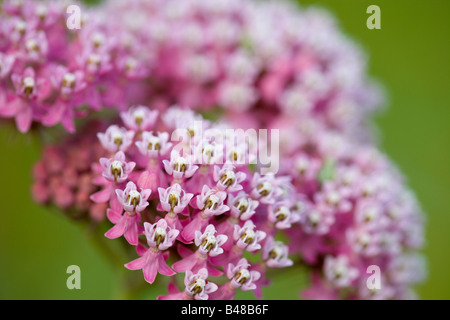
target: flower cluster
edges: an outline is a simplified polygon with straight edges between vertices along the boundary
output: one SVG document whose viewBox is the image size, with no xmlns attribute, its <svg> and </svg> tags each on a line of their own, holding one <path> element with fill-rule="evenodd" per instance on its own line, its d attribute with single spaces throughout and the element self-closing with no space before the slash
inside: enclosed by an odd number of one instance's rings
<svg viewBox="0 0 450 320">
<path fill-rule="evenodd" d="M 201 118 L 189 110 L 184 111 L 173 106 L 170 111 L 159 118 L 157 114 L 152 117 L 157 120 L 143 128 L 140 113 L 150 113 L 149 109 L 141 106 L 120 114 L 125 127 L 111 124 L 104 132 L 97 135 L 108 156 L 100 158 L 98 165 L 93 165 L 98 175 L 94 181 L 103 180 L 100 190 L 92 194 L 91 198 L 96 204 L 108 204 L 107 217 L 114 226 L 104 235 L 112 240 L 123 236 L 130 246 L 135 246 L 138 257 L 124 266 L 131 270 L 142 269 L 145 281 L 153 283 L 158 273 L 167 276 L 172 276 L 178 273 L 186 273 L 186 289 L 181 293 L 172 294 L 173 284 L 169 290 L 171 298 L 202 299 L 209 297 L 227 299 L 233 298 L 237 289 L 255 290 L 260 297 L 262 281 L 266 268 L 281 268 L 294 264 L 289 258 L 287 245 L 275 240 L 278 230 L 284 230 L 299 222 L 301 210 L 296 207 L 297 194 L 287 178 L 273 175 L 263 176 L 249 170 L 248 164 L 235 161 L 226 150 L 234 136 L 210 122 L 203 120 L 201 125 L 215 130 L 216 136 L 202 135 L 202 131 L 193 129 Z M 176 144 L 168 140 L 169 135 L 173 137 L 171 113 L 177 114 L 183 122 L 183 129 L 176 131 L 184 137 Z M 209 276 L 220 277 L 225 271 L 229 281 L 219 287 L 205 279 Z M 263 258 L 255 264 L 251 265 L 243 255 L 247 252 L 251 254 L 262 253 Z M 247 140 L 237 141 L 236 149 L 253 152 Z M 196 156 L 209 156 L 208 162 L 196 162 Z M 221 139 L 216 135 L 221 133 L 225 136 Z M 186 153 L 189 148 L 194 154 Z M 169 258 L 173 265 L 168 265 Z"/>
<path fill-rule="evenodd" d="M 318 9 L 308 9 L 298 14 L 292 14 L 297 10 L 287 3 L 228 0 L 209 2 L 198 0 L 187 0 L 180 4 L 177 0 L 129 1 L 108 1 L 100 8 L 82 9 L 80 30 L 67 30 L 65 7 L 61 2 L 38 2 L 30 0 L 4 1 L 0 22 L 0 117 L 14 117 L 21 132 L 28 131 L 33 120 L 48 127 L 60 123 L 71 133 L 75 130 L 73 118 L 85 115 L 88 110 L 100 110 L 106 105 L 123 111 L 128 105 L 150 103 L 163 109 L 175 103 L 197 109 L 208 110 L 219 105 L 243 128 L 269 122 L 274 111 L 285 115 L 310 118 L 353 136 L 363 128 L 368 115 L 380 102 L 379 90 L 365 76 L 365 60 L 357 46 L 340 34 L 332 17 Z"/>
<path fill-rule="evenodd" d="M 153 284 L 158 274 L 170 277 L 185 272 L 183 290 L 170 281 L 167 294 L 159 299 L 232 299 L 237 289 L 252 290 L 261 297 L 261 286 L 268 284 L 266 269 L 288 267 L 298 262 L 310 268 L 311 285 L 301 293 L 304 298 L 401 299 L 413 296 L 412 286 L 424 278 L 423 260 L 417 252 L 422 247 L 424 219 L 416 199 L 395 167 L 377 148 L 371 138 L 369 127 L 370 115 L 382 102 L 381 90 L 366 77 L 365 58 L 357 46 L 340 33 L 333 18 L 319 9 L 298 10 L 291 4 L 278 1 L 226 0 L 207 1 L 195 0 L 109 1 L 97 8 L 83 9 L 83 27 L 75 31 L 66 31 L 63 5 L 25 1 L 3 1 L 0 24 L 0 117 L 14 117 L 20 131 L 28 131 L 32 120 L 47 126 L 60 123 L 69 131 L 74 131 L 73 118 L 108 106 L 119 112 L 121 123 L 101 122 L 104 127 L 82 132 L 59 147 L 47 147 L 43 160 L 36 165 L 33 193 L 37 201 L 54 203 L 68 211 L 90 210 L 99 221 L 104 214 L 112 224 L 104 236 L 111 239 L 121 238 L 136 249 L 136 259 L 126 264 L 127 269 L 142 270 L 146 281 Z M 267 174 L 260 174 L 257 159 L 261 146 L 248 141 L 241 135 L 229 136 L 224 128 L 279 129 L 279 171 Z M 381 287 L 371 287 L 366 282 L 374 265 L 381 270 Z M 199 111 L 210 119 L 220 118 L 216 121 L 205 121 Z M 210 281 L 210 277 L 222 277 L 217 281 Z"/>
<path fill-rule="evenodd" d="M 92 202 L 89 196 L 100 188 L 95 183 L 96 172 L 92 170 L 92 163 L 96 161 L 106 153 L 95 136 L 96 132 L 104 127 L 100 122 L 92 121 L 85 129 L 83 135 L 77 135 L 66 138 L 62 144 L 45 145 L 43 152 L 42 159 L 34 164 L 33 175 L 34 181 L 32 187 L 32 195 L 35 201 L 43 205 L 52 205 L 63 211 L 70 217 L 74 219 L 82 219 L 88 217 L 94 221 L 101 222 L 106 218 L 106 205 Z M 97 178 L 97 184 L 102 185 L 103 181 Z M 85 147 L 89 145 L 89 149 Z"/>
<path fill-rule="evenodd" d="M 393 165 L 373 145 L 352 143 L 336 133 L 323 132 L 319 136 L 316 131 L 309 134 L 301 134 L 306 139 L 289 154 L 285 153 L 285 164 L 280 173 L 293 177 L 292 181 L 296 191 L 304 196 L 302 204 L 304 208 L 299 224 L 287 231 L 291 239 L 290 253 L 300 253 L 307 264 L 317 266 L 311 288 L 304 292 L 303 296 L 311 298 L 324 298 L 403 299 L 412 296 L 411 286 L 423 280 L 424 274 L 423 258 L 416 252 L 423 246 L 423 230 L 424 218 L 415 197 L 405 184 L 403 178 Z M 369 290 L 366 282 L 371 273 L 367 271 L 373 265 L 379 267 L 382 272 L 381 288 L 377 290 Z M 286 126 L 295 137 L 295 124 Z M 398 265 L 404 268 L 399 273 Z M 406 259 L 408 264 L 402 263 Z"/>
<path fill-rule="evenodd" d="M 138 98 L 139 93 L 136 89 L 141 85 L 144 77 L 149 76 L 145 66 L 148 62 L 148 55 L 139 55 L 141 48 L 135 45 L 125 45 L 127 33 L 120 32 L 113 22 L 104 23 L 105 19 L 96 13 L 91 15 L 83 10 L 80 23 L 83 27 L 78 30 L 69 30 L 66 25 L 68 17 L 66 13 L 67 3 L 60 1 L 44 2 L 29 0 L 7 0 L 2 3 L 0 11 L 0 117 L 14 118 L 20 132 L 28 132 L 33 122 L 49 127 L 59 123 L 69 132 L 75 132 L 74 118 L 85 116 L 88 111 L 97 111 L 107 106 L 121 110 Z"/>
</svg>

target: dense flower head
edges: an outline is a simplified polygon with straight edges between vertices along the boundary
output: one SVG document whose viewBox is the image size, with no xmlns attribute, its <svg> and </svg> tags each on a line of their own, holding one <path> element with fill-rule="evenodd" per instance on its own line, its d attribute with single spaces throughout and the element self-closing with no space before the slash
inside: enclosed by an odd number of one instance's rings
<svg viewBox="0 0 450 320">
<path fill-rule="evenodd" d="M 140 257 L 125 265 L 130 270 L 142 269 L 146 282 L 153 283 L 158 273 L 168 276 L 189 271 L 194 272 L 206 270 L 211 277 L 219 277 L 230 268 L 244 265 L 243 261 L 236 265 L 243 257 L 244 250 L 254 255 L 261 252 L 268 232 L 275 237 L 277 229 L 269 217 L 270 205 L 260 203 L 251 195 L 253 175 L 259 175 L 252 172 L 247 165 L 235 164 L 225 161 L 225 151 L 217 164 L 199 164 L 194 171 L 189 168 L 195 165 L 187 161 L 176 164 L 179 158 L 194 159 L 175 150 L 176 143 L 170 145 L 171 152 L 158 157 L 140 152 L 140 141 L 146 137 L 139 134 L 140 128 L 135 126 L 131 131 L 128 147 L 113 154 L 112 159 L 100 158 L 99 162 L 103 170 L 97 172 L 96 180 L 104 179 L 101 190 L 93 194 L 91 199 L 97 203 L 107 204 L 108 208 L 107 217 L 114 226 L 105 234 L 110 240 L 123 236 L 131 246 L 135 246 Z M 252 290 L 257 287 L 247 277 L 245 272 L 250 272 L 255 282 L 259 277 L 259 272 L 246 270 L 251 267 L 248 262 L 245 269 L 240 270 L 241 278 L 233 276 L 225 288 L 218 290 L 218 297 L 225 292 L 227 297 L 232 297 L 239 284 L 245 290 Z M 272 188 L 280 205 L 293 198 L 293 187 L 281 186 L 284 179 L 271 173 Z M 163 120 L 154 122 L 153 127 L 149 129 L 172 136 L 174 130 L 168 130 L 168 126 Z M 267 267 L 274 266 L 278 268 L 291 265 L 285 262 L 288 258 L 284 253 L 279 253 L 280 257 L 271 255 L 271 259 L 280 259 L 281 263 L 268 262 Z M 203 139 L 197 139 L 201 132 L 196 131 L 187 144 L 194 153 L 197 149 L 196 144 L 203 143 Z M 98 138 L 106 153 L 112 153 L 109 144 L 103 143 L 105 137 L 99 134 Z M 147 187 L 156 183 L 162 186 L 157 188 L 157 194 L 152 197 L 152 189 Z M 267 264 L 264 260 L 253 267 L 262 267 Z M 121 128 L 117 125 L 111 125 L 107 130 Z M 116 161 L 119 170 L 111 169 Z M 175 169 L 184 175 L 173 175 Z M 208 123 L 209 128 L 215 128 L 215 123 Z M 291 224 L 295 224 L 299 221 L 290 219 Z M 179 115 L 183 115 L 183 110 L 178 110 Z M 168 261 L 172 261 L 172 267 L 168 266 Z M 186 111 L 186 118 L 190 111 Z"/>
<path fill-rule="evenodd" d="M 320 9 L 299 9 L 288 3 L 245 0 L 208 1 L 196 0 L 110 1 L 97 8 L 83 9 L 83 27 L 79 30 L 66 30 L 64 5 L 23 0 L 23 6 L 16 6 L 14 1 L 4 1 L 0 15 L 0 117 L 14 118 L 20 131 L 27 132 L 34 121 L 50 127 L 60 122 L 69 133 L 75 131 L 74 118 L 108 107 L 116 111 L 116 118 L 103 118 L 100 126 L 88 121 L 86 129 L 57 145 L 46 147 L 42 159 L 35 167 L 33 194 L 38 203 L 54 203 L 68 213 L 89 211 L 93 220 L 100 221 L 107 217 L 110 230 L 104 234 L 109 239 L 125 238 L 127 246 L 139 257 L 125 265 L 129 270 L 142 270 L 146 282 L 153 283 L 159 274 L 170 278 L 184 272 L 185 288 L 179 288 L 170 280 L 167 294 L 159 299 L 233 299 L 237 290 L 252 291 L 261 298 L 261 288 L 269 283 L 268 269 L 307 266 L 312 280 L 300 296 L 318 299 L 404 299 L 412 296 L 412 286 L 423 279 L 425 267 L 418 251 L 423 244 L 423 215 L 415 197 L 394 165 L 376 148 L 367 125 L 372 112 L 380 106 L 383 99 L 379 88 L 366 75 L 365 58 L 357 46 L 340 33 L 333 18 Z M 382 288 L 367 287 L 368 269 L 376 265 L 382 272 Z M 278 135 L 252 139 L 247 129 L 277 131 Z M 263 172 L 268 153 L 277 166 Z"/>
<path fill-rule="evenodd" d="M 160 108 L 164 109 L 174 103 L 204 110 L 218 105 L 229 111 L 242 124 L 251 124 L 256 119 L 267 124 L 271 120 L 270 113 L 275 107 L 284 116 L 294 115 L 313 118 L 326 126 L 351 134 L 363 128 L 365 118 L 380 102 L 379 90 L 365 76 L 365 59 L 356 45 L 339 33 L 332 17 L 319 9 L 306 9 L 295 14 L 291 3 L 243 1 L 233 0 L 214 8 L 198 0 L 187 0 L 182 6 L 176 0 L 154 1 L 133 0 L 126 3 L 108 1 L 99 8 L 81 8 L 81 28 L 67 29 L 67 3 L 54 1 L 40 2 L 25 0 L 19 6 L 12 1 L 3 1 L 0 26 L 4 38 L 0 44 L 0 87 L 5 93 L 8 106 L 0 106 L 1 117 L 14 117 L 21 132 L 29 131 L 32 121 L 49 127 L 61 122 L 68 131 L 75 131 L 73 119 L 85 115 L 84 106 L 96 111 L 108 106 L 119 110 L 127 128 L 137 128 L 144 131 L 151 127 L 159 110 L 144 111 L 148 101 L 161 101 Z M 35 76 L 25 77 L 27 84 L 17 83 L 26 71 Z M 253 121 L 247 116 L 255 113 Z M 130 110 L 125 110 L 130 104 L 134 104 Z"/>
<path fill-rule="evenodd" d="M 105 161 L 97 159 L 105 159 L 109 156 L 95 136 L 96 131 L 103 130 L 104 126 L 95 121 L 84 128 L 84 134 L 71 137 L 66 137 L 63 143 L 46 145 L 43 151 L 42 158 L 34 165 L 33 172 L 34 181 L 32 187 L 32 194 L 35 201 L 41 204 L 52 205 L 67 213 L 72 219 L 80 219 L 88 216 L 94 221 L 103 221 L 106 217 L 106 203 L 96 203 L 90 199 L 92 194 L 100 190 L 105 185 L 109 184 L 110 174 L 107 179 L 103 176 L 104 170 L 100 163 Z M 125 177 L 127 169 L 118 175 L 119 180 Z M 87 144 L 90 149 L 85 149 Z"/>
</svg>

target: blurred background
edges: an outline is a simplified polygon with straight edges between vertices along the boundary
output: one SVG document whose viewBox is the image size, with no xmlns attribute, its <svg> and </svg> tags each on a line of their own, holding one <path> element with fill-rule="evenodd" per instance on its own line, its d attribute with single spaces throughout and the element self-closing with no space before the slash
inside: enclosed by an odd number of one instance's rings
<svg viewBox="0 0 450 320">
<path fill-rule="evenodd" d="M 328 9 L 336 16 L 342 30 L 357 42 L 369 56 L 369 69 L 371 76 L 384 85 L 388 98 L 387 109 L 378 115 L 374 121 L 377 128 L 380 148 L 387 154 L 406 176 L 410 186 L 415 191 L 427 217 L 425 254 L 427 258 L 429 275 L 427 281 L 416 289 L 421 299 L 450 299 L 450 208 L 450 42 L 448 36 L 450 32 L 450 1 L 442 0 L 369 0 L 300 0 L 301 6 L 316 5 Z M 1 208 L 0 229 L 0 299 L 108 299 L 120 297 L 119 273 L 125 271 L 122 266 L 114 267 L 107 262 L 81 226 L 73 224 L 56 212 L 51 212 L 33 203 L 30 193 L 32 164 L 40 157 L 40 146 L 33 138 L 16 133 L 14 128 L 1 125 L 0 130 L 0 174 L 2 185 L 0 189 Z M 297 299 L 298 289 L 305 284 L 305 276 L 298 272 L 290 272 L 282 276 L 276 277 L 272 286 L 264 292 L 267 299 Z M 381 10 L 381 30 L 369 30 L 366 26 L 367 6 L 377 4 Z M 73 264 L 81 267 L 81 290 L 67 290 L 67 267 Z M 165 288 L 149 290 L 142 298 L 153 298 L 156 294 L 165 292 Z M 253 295 L 241 295 L 236 298 L 251 298 Z"/>
</svg>

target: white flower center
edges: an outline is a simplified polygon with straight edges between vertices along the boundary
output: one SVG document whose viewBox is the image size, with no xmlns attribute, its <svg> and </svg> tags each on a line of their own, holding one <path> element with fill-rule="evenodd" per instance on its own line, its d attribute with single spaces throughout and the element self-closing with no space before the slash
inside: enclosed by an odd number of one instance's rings
<svg viewBox="0 0 450 320">
<path fill-rule="evenodd" d="M 38 17 L 42 19 L 47 15 L 48 11 L 46 7 L 44 5 L 40 4 L 36 7 L 36 8 L 35 12 Z"/>
<path fill-rule="evenodd" d="M 306 172 L 309 166 L 309 161 L 305 159 L 299 159 L 298 161 L 297 159 L 296 166 L 297 170 L 302 174 Z"/>
<path fill-rule="evenodd" d="M 99 33 L 95 33 L 92 37 L 92 42 L 94 46 L 98 48 L 99 47 L 104 43 L 105 38 L 103 34 Z"/>
<path fill-rule="evenodd" d="M 261 197 L 262 196 L 266 196 L 271 192 L 272 188 L 272 186 L 269 182 L 265 181 L 264 182 L 257 186 L 257 190 Z"/>
<path fill-rule="evenodd" d="M 181 157 L 179 157 L 175 162 L 173 167 L 175 171 L 184 172 L 186 171 L 187 167 L 187 160 L 185 158 Z"/>
<path fill-rule="evenodd" d="M 172 191 L 169 193 L 168 200 L 168 201 L 172 209 L 179 204 L 180 198 L 180 193 L 176 191 Z"/>
<path fill-rule="evenodd" d="M 26 42 L 26 47 L 29 52 L 33 51 L 38 52 L 39 50 L 39 46 L 36 40 L 35 39 L 31 39 Z"/>
<path fill-rule="evenodd" d="M 144 120 L 145 114 L 144 110 L 140 109 L 138 109 L 133 112 L 133 116 L 135 120 L 135 122 L 139 124 Z"/>
<path fill-rule="evenodd" d="M 31 77 L 27 77 L 23 79 L 23 88 L 24 92 L 27 96 L 33 93 L 35 86 L 35 80 Z"/>
<path fill-rule="evenodd" d="M 365 222 L 369 222 L 373 220 L 376 216 L 377 214 L 377 210 L 374 208 L 369 208 L 365 210 L 364 215 L 364 220 Z"/>
<path fill-rule="evenodd" d="M 308 219 L 309 223 L 313 226 L 317 226 L 317 225 L 320 221 L 320 215 L 317 211 L 313 211 L 308 215 Z"/>
<path fill-rule="evenodd" d="M 243 284 L 250 278 L 250 272 L 246 269 L 241 269 L 234 277 L 235 280 L 242 285 Z"/>
<path fill-rule="evenodd" d="M 231 170 L 227 171 L 222 176 L 220 180 L 226 187 L 228 187 L 230 186 L 235 182 L 236 178 L 235 172 Z"/>
<path fill-rule="evenodd" d="M 26 23 L 25 21 L 21 20 L 19 20 L 15 25 L 15 30 L 22 34 L 24 34 L 26 29 L 27 24 Z"/>
<path fill-rule="evenodd" d="M 212 209 L 212 210 L 216 209 L 220 200 L 217 196 L 213 194 L 214 195 L 210 195 L 205 203 L 205 207 L 208 209 Z"/>
<path fill-rule="evenodd" d="M 243 233 L 241 237 L 241 240 L 248 245 L 249 244 L 252 242 L 256 235 L 254 231 L 251 229 L 246 229 Z"/>
<path fill-rule="evenodd" d="M 240 214 L 242 214 L 248 209 L 249 203 L 247 199 L 245 198 L 241 198 L 235 203 L 235 207 L 240 211 Z"/>
<path fill-rule="evenodd" d="M 213 235 L 207 235 L 203 240 L 200 247 L 205 251 L 209 251 L 208 252 L 213 249 L 217 242 L 216 237 Z"/>
<path fill-rule="evenodd" d="M 31 77 L 26 77 L 25 79 L 24 77 L 23 83 L 26 88 L 33 88 L 35 85 L 35 80 Z"/>
<path fill-rule="evenodd" d="M 326 201 L 331 205 L 336 206 L 339 202 L 341 197 L 340 196 L 337 192 L 333 191 L 327 194 Z"/>
<path fill-rule="evenodd" d="M 365 233 L 361 234 L 358 238 L 358 241 L 361 246 L 366 247 L 370 242 L 371 238 L 369 234 Z"/>
<path fill-rule="evenodd" d="M 154 240 L 156 243 L 156 247 L 159 247 L 160 244 L 164 242 L 165 239 L 167 234 L 165 229 L 164 229 L 160 227 L 156 227 L 154 235 Z"/>
<path fill-rule="evenodd" d="M 140 194 L 139 192 L 135 190 L 131 190 L 128 196 L 129 199 L 128 204 L 133 204 L 136 208 L 136 206 L 140 201 Z"/>
<path fill-rule="evenodd" d="M 74 74 L 72 73 L 66 73 L 63 78 L 62 84 L 64 87 L 68 87 L 73 88 L 75 86 L 75 82 L 76 78 Z"/>
<path fill-rule="evenodd" d="M 289 217 L 290 213 L 290 211 L 286 206 L 282 206 L 275 212 L 275 216 L 277 220 L 278 221 L 282 221 Z"/>
<path fill-rule="evenodd" d="M 194 281 L 194 282 L 190 284 L 189 289 L 190 292 L 193 296 L 200 293 L 204 290 L 205 285 L 206 287 L 206 282 L 204 279 L 200 278 L 199 278 Z"/>
<path fill-rule="evenodd" d="M 150 150 L 157 151 L 161 149 L 160 141 L 159 137 L 153 136 L 149 138 L 148 146 L 148 150 Z M 135 116 L 136 122 L 137 123 L 139 124 L 142 120 L 141 121 L 137 120 L 140 119 Z M 144 117 L 140 118 L 143 119 L 143 118 Z"/>
<path fill-rule="evenodd" d="M 110 167 L 111 173 L 117 180 L 117 177 L 121 176 L 123 167 L 122 162 L 116 160 L 111 163 L 111 169 Z"/>
<path fill-rule="evenodd" d="M 280 245 L 275 245 L 269 253 L 269 258 L 272 259 L 276 259 L 280 258 L 283 254 L 283 251 Z"/>
<path fill-rule="evenodd" d="M 97 54 L 90 54 L 88 61 L 88 65 L 94 65 L 98 67 L 100 66 L 101 61 L 101 57 Z"/>
</svg>

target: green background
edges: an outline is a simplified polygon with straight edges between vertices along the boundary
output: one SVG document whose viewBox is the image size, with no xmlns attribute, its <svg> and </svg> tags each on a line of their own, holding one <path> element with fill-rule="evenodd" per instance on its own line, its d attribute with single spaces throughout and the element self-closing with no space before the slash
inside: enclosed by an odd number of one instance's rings
<svg viewBox="0 0 450 320">
<path fill-rule="evenodd" d="M 450 28 L 450 1 L 429 0 L 425 1 L 405 0 L 303 0 L 302 5 L 314 4 L 327 8 L 336 16 L 343 31 L 358 42 L 369 55 L 369 70 L 371 75 L 383 84 L 388 95 L 388 108 L 375 118 L 381 149 L 386 152 L 408 178 L 408 182 L 417 195 L 427 216 L 425 253 L 428 260 L 428 280 L 417 288 L 421 299 L 450 299 L 450 211 L 450 169 L 449 127 L 450 113 L 450 44 L 449 40 Z M 107 263 L 92 244 L 84 230 L 65 219 L 56 212 L 51 212 L 33 203 L 30 194 L 32 164 L 39 158 L 39 145 L 29 137 L 18 134 L 8 125 L 0 127 L 0 197 L 1 201 L 0 236 L 0 299 L 107 299 L 120 297 L 120 285 L 117 280 L 123 268 L 114 267 Z M 265 292 L 267 298 L 278 299 L 297 299 L 297 290 L 305 280 L 301 274 L 290 272 L 282 277 L 277 277 L 273 286 Z M 73 263 L 81 267 L 81 290 L 68 290 L 66 286 L 66 268 Z M 369 30 L 366 26 L 366 9 L 371 3 L 381 7 L 381 30 Z M 151 298 L 154 293 L 150 292 L 143 298 Z"/>
</svg>

